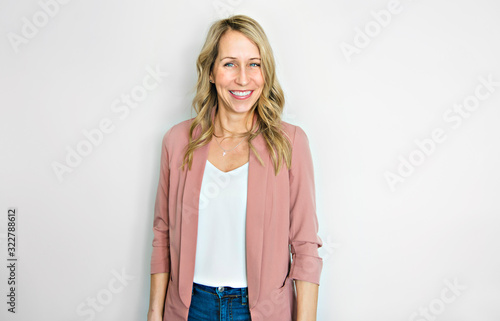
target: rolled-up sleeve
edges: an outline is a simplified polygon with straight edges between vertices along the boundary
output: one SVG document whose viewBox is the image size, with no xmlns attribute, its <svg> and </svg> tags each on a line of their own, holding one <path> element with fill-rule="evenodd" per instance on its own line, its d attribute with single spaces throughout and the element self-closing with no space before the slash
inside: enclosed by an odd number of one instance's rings
<svg viewBox="0 0 500 321">
<path fill-rule="evenodd" d="M 289 278 L 311 282 L 319 285 L 323 262 L 322 258 L 319 255 L 318 250 L 323 244 L 321 239 L 318 234 L 318 222 L 316 212 L 315 189 L 313 163 L 307 135 L 299 126 L 295 126 L 296 128 L 293 142 L 292 161 L 289 172 L 290 192 L 290 223 L 289 240 L 292 256 L 292 262 Z"/>
<path fill-rule="evenodd" d="M 160 174 L 154 209 L 153 230 L 154 237 L 152 243 L 153 248 L 151 258 L 151 274 L 160 273 L 170 273 L 169 227 L 168 208 L 169 180 L 169 157 L 167 149 L 167 142 L 170 131 L 169 129 L 162 139 L 162 143 L 160 167 Z"/>
</svg>

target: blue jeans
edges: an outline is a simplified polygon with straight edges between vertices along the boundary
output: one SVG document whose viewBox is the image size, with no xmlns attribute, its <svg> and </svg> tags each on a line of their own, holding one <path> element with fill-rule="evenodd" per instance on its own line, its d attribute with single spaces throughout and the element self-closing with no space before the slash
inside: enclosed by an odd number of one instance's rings
<svg viewBox="0 0 500 321">
<path fill-rule="evenodd" d="M 248 288 L 217 287 L 213 287 L 197 283 L 193 283 L 192 296 L 188 317 L 188 321 L 227 321 L 231 320 L 238 321 L 251 321 L 248 305 Z"/>
</svg>

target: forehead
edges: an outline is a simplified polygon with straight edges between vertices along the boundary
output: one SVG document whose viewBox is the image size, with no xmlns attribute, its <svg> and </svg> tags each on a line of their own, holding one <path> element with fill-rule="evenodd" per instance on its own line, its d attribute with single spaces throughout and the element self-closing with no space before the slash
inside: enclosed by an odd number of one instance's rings
<svg viewBox="0 0 500 321">
<path fill-rule="evenodd" d="M 247 58 L 260 57 L 259 50 L 257 46 L 248 38 L 242 33 L 238 31 L 233 30 L 229 30 L 224 33 L 219 42 L 219 59 L 228 56 L 240 58 Z"/>
</svg>

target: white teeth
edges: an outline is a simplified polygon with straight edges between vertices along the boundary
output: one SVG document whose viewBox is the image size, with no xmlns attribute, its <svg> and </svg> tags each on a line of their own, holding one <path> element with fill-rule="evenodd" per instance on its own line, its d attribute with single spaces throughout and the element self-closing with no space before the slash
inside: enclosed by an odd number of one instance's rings
<svg viewBox="0 0 500 321">
<path fill-rule="evenodd" d="M 237 92 L 231 91 L 229 91 L 233 94 L 237 96 L 245 96 L 249 95 L 252 91 Z"/>
</svg>

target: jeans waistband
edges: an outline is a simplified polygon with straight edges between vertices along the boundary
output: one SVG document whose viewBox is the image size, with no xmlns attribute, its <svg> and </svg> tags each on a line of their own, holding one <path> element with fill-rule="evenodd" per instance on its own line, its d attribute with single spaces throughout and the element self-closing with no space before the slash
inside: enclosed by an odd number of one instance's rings
<svg viewBox="0 0 500 321">
<path fill-rule="evenodd" d="M 202 284 L 197 283 L 193 283 L 193 287 L 196 287 L 207 292 L 209 292 L 215 294 L 236 295 L 240 295 L 244 298 L 248 297 L 247 296 L 248 291 L 248 287 L 243 287 L 239 288 L 224 286 L 214 287 Z"/>
</svg>

